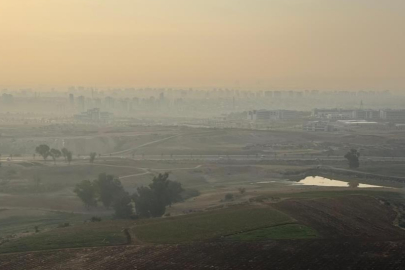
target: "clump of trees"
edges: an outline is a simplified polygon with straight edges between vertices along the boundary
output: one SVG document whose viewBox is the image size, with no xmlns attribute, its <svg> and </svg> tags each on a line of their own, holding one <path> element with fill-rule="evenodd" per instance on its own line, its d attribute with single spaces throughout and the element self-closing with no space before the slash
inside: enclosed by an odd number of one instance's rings
<svg viewBox="0 0 405 270">
<path fill-rule="evenodd" d="M 344 157 L 348 160 L 349 166 L 349 167 L 353 169 L 358 168 L 359 168 L 360 164 L 359 157 L 360 159 L 360 153 L 359 151 L 355 149 L 351 149 Z"/>
<path fill-rule="evenodd" d="M 92 181 L 87 180 L 83 180 L 83 181 L 76 185 L 74 191 L 77 195 L 82 201 L 85 205 L 87 209 L 93 206 L 97 206 L 96 191 L 96 190 Z"/>
<path fill-rule="evenodd" d="M 84 180 L 75 186 L 74 191 L 77 195 L 83 202 L 87 208 L 98 206 L 99 201 L 104 207 L 109 208 L 121 198 L 126 195 L 123 187 L 119 179 L 114 177 L 114 176 L 103 173 L 98 176 L 98 178 L 92 181 L 88 180 Z"/>
<path fill-rule="evenodd" d="M 132 196 L 135 206 L 136 214 L 140 217 L 158 217 L 162 216 L 165 212 L 167 206 L 170 206 L 174 203 L 182 201 L 183 199 L 181 195 L 184 190 L 179 182 L 169 180 L 169 173 L 164 174 L 160 174 L 152 179 L 152 183 L 147 187 L 142 187 L 138 188 L 136 193 Z"/>
<path fill-rule="evenodd" d="M 70 152 L 67 148 L 63 148 L 60 150 L 52 148 L 52 150 L 47 144 L 43 144 L 36 147 L 35 152 L 41 156 L 42 156 L 45 161 L 50 156 L 56 164 L 56 159 L 60 158 L 62 156 L 64 157 L 65 161 L 69 163 L 70 164 L 72 160 L 72 152 Z M 35 153 L 33 156 L 34 160 L 35 158 Z"/>
<path fill-rule="evenodd" d="M 50 154 L 50 147 L 47 145 L 44 144 L 37 146 L 35 150 L 37 154 L 38 153 L 41 157 L 42 156 L 44 160 L 46 160 Z"/>
<path fill-rule="evenodd" d="M 130 218 L 135 216 L 143 218 L 156 217 L 160 217 L 164 215 L 167 206 L 170 206 L 174 203 L 183 201 L 182 194 L 184 190 L 179 182 L 169 180 L 169 174 L 167 173 L 156 176 L 148 187 L 139 187 L 136 193 L 131 195 L 125 191 L 119 179 L 113 176 L 102 173 L 94 181 L 85 180 L 76 185 L 75 192 L 88 208 L 96 206 L 100 202 L 104 207 L 108 208 L 112 207 L 115 212 L 115 217 L 120 218 Z"/>
<path fill-rule="evenodd" d="M 52 148 L 49 152 L 49 154 L 52 158 L 54 161 L 55 164 L 57 158 L 59 158 L 62 154 L 60 150 L 56 149 L 54 149 Z"/>
</svg>

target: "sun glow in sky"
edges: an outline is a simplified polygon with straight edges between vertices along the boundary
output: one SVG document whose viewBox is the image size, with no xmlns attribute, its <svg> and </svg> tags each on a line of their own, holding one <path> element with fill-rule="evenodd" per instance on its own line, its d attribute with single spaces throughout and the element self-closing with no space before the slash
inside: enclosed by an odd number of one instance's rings
<svg viewBox="0 0 405 270">
<path fill-rule="evenodd" d="M 215 86 L 290 89 L 313 89 L 348 90 L 377 89 L 405 90 L 405 1 L 401 0 L 164 0 L 0 0 L 0 86 L 51 85 L 57 86 L 76 85 L 101 86 L 184 86 L 202 87 Z"/>
</svg>

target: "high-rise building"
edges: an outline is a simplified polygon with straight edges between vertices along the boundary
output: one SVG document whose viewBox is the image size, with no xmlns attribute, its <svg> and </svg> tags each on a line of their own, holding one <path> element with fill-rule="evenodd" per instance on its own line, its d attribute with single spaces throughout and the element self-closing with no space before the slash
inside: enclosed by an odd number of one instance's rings
<svg viewBox="0 0 405 270">
<path fill-rule="evenodd" d="M 69 94 L 69 103 L 71 108 L 74 108 L 74 104 L 75 104 L 74 100 L 74 96 L 71 92 L 71 94 Z"/>
</svg>

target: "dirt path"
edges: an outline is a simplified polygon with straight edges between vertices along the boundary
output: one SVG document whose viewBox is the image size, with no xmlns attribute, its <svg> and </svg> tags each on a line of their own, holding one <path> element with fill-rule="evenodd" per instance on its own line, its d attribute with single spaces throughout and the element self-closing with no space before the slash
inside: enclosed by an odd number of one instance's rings
<svg viewBox="0 0 405 270">
<path fill-rule="evenodd" d="M 175 138 L 180 136 L 182 135 L 175 135 L 173 136 L 167 137 L 163 139 L 157 140 L 140 145 L 136 147 L 121 151 L 110 153 L 107 155 L 117 155 L 122 154 L 136 150 L 141 148 L 147 146 L 155 144 L 169 140 L 173 138 Z"/>
</svg>

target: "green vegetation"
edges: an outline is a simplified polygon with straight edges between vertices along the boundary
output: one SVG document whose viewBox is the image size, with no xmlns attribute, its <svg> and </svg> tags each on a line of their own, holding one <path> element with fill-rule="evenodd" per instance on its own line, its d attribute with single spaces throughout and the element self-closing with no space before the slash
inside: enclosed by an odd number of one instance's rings
<svg viewBox="0 0 405 270">
<path fill-rule="evenodd" d="M 120 197 L 121 194 L 124 193 L 124 189 L 119 179 L 111 175 L 108 175 L 104 173 L 98 176 L 98 179 L 94 180 L 93 183 L 94 189 L 99 201 L 103 204 L 104 207 L 108 208 L 112 205 L 115 198 L 116 197 Z"/>
<path fill-rule="evenodd" d="M 97 206 L 96 194 L 96 190 L 93 183 L 91 181 L 87 180 L 83 180 L 81 183 L 77 184 L 74 190 L 74 191 L 77 195 L 82 201 L 85 205 L 88 208 Z"/>
<path fill-rule="evenodd" d="M 73 156 L 72 151 L 71 153 L 70 151 L 66 153 L 66 159 L 69 164 L 70 164 L 73 158 L 71 157 Z"/>
<path fill-rule="evenodd" d="M 139 240 L 146 242 L 157 243 L 178 243 L 207 240 L 240 232 L 272 226 L 285 223 L 294 222 L 292 218 L 279 211 L 269 207 L 232 207 L 232 208 L 183 216 L 156 220 L 150 220 L 149 222 L 139 221 L 133 229 L 133 232 Z"/>
<path fill-rule="evenodd" d="M 90 152 L 90 163 L 94 163 L 95 159 L 97 155 L 97 153 L 96 152 L 92 152 L 91 154 Z"/>
<path fill-rule="evenodd" d="M 63 212 L 36 210 L 10 209 L 1 209 L 0 228 L 0 237 L 7 237 L 7 236 L 24 232 L 31 233 L 35 231 L 35 226 L 37 226 L 40 231 L 56 228 L 59 224 L 67 222 L 74 224 L 77 223 L 81 223 L 87 219 L 89 219 L 87 215 L 65 213 Z"/>
<path fill-rule="evenodd" d="M 224 201 L 232 201 L 234 199 L 234 195 L 231 193 L 227 193 L 224 198 Z"/>
<path fill-rule="evenodd" d="M 360 164 L 359 160 L 360 156 L 360 152 L 355 149 L 351 149 L 344 157 L 348 160 L 349 164 L 349 167 L 353 169 L 359 168 Z"/>
<path fill-rule="evenodd" d="M 40 145 L 35 149 L 36 153 L 37 153 L 42 156 L 45 161 L 50 154 L 50 147 L 47 145 L 43 144 L 41 145 Z"/>
<path fill-rule="evenodd" d="M 61 158 L 62 152 L 60 150 L 56 149 L 54 149 L 52 148 L 49 152 L 49 154 L 52 158 L 54 161 L 55 162 L 56 162 L 56 158 L 57 160 L 60 156 Z"/>
<path fill-rule="evenodd" d="M 169 180 L 169 173 L 160 174 L 156 177 L 154 177 L 151 184 L 147 187 L 141 187 L 137 189 L 137 193 L 133 194 L 133 199 L 135 203 L 136 214 L 140 217 L 146 218 L 151 217 L 161 217 L 165 212 L 167 206 L 170 206 L 174 203 L 182 201 L 183 199 L 181 195 L 184 190 L 183 189 L 181 184 L 177 182 Z"/>
<path fill-rule="evenodd" d="M 137 217 L 145 218 L 154 217 L 162 217 L 166 210 L 166 207 L 183 200 L 183 189 L 180 183 L 169 180 L 169 173 L 161 174 L 153 178 L 152 183 L 147 187 L 138 187 L 137 192 L 131 196 L 126 192 L 119 179 L 113 176 L 103 173 L 98 176 L 98 179 L 92 181 L 84 180 L 75 186 L 74 191 L 84 204 L 88 208 L 97 206 L 98 201 L 102 203 L 104 207 L 108 208 L 112 206 L 115 211 L 115 217 L 120 218 L 129 218 L 133 217 L 133 207 L 132 202 L 134 202 Z"/>
<path fill-rule="evenodd" d="M 116 218 L 128 218 L 132 216 L 133 212 L 133 208 L 131 204 L 132 200 L 130 196 L 124 189 L 119 179 L 113 176 L 103 173 L 98 176 L 98 179 L 92 181 L 84 180 L 75 186 L 74 191 L 84 204 L 88 208 L 97 206 L 98 202 L 102 203 L 104 207 L 108 208 L 111 206 L 113 206 Z"/>
<path fill-rule="evenodd" d="M 60 150 L 52 148 L 52 149 L 47 145 L 45 144 L 41 144 L 43 145 L 40 145 L 35 148 L 35 152 L 42 156 L 45 161 L 50 155 L 54 161 L 55 162 L 59 157 L 63 156 L 68 163 L 69 163 L 69 165 L 72 160 L 72 154 L 68 149 L 64 148 L 63 148 Z M 35 158 L 35 153 L 33 156 L 34 160 Z"/>
<path fill-rule="evenodd" d="M 286 225 L 277 226 L 261 229 L 251 231 L 233 235 L 226 238 L 232 240 L 247 241 L 256 241 L 272 239 L 306 239 L 315 238 L 319 235 L 313 229 L 299 224 L 284 224 Z"/>
<path fill-rule="evenodd" d="M 67 219 L 56 219 L 52 230 L 44 230 L 40 224 L 39 233 L 34 233 L 36 223 L 32 223 L 32 233 L 31 235 L 11 240 L 0 245 L 0 253 L 11 252 L 68 248 L 101 246 L 125 244 L 128 240 L 124 232 L 126 228 L 131 228 L 131 235 L 135 235 L 137 239 L 143 242 L 158 243 L 180 243 L 213 239 L 219 237 L 237 233 L 266 227 L 295 222 L 293 219 L 279 211 L 269 207 L 252 207 L 240 206 L 221 210 L 194 214 L 169 218 L 149 219 L 139 220 L 136 222 L 128 220 L 101 221 L 78 224 L 65 227 L 60 224 L 65 224 Z M 303 237 L 304 231 L 290 230 L 295 236 Z M 278 232 L 279 235 L 289 233 L 288 229 L 283 232 Z M 310 230 L 308 229 L 306 234 L 310 235 Z"/>
<path fill-rule="evenodd" d="M 71 226 L 63 228 L 59 228 L 10 241 L 0 245 L 0 253 L 20 252 L 40 250 L 59 249 L 68 248 L 91 247 L 125 244 L 127 240 L 123 232 L 123 228 L 130 226 L 129 222 L 110 221 L 108 222 L 92 222 L 77 226 Z"/>
</svg>

